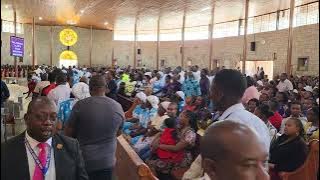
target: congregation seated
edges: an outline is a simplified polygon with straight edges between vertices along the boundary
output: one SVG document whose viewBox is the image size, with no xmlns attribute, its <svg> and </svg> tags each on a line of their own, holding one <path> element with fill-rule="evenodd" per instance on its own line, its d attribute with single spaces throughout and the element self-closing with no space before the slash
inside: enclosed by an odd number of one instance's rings
<svg viewBox="0 0 320 180">
<path fill-rule="evenodd" d="M 180 179 L 185 171 L 198 165 L 191 162 L 199 163 L 199 172 L 205 172 L 207 176 L 214 177 L 210 168 L 200 157 L 196 158 L 200 152 L 197 143 L 203 138 L 207 136 L 205 132 L 217 123 L 227 120 L 242 121 L 259 133 L 258 138 L 262 140 L 267 150 L 271 141 L 270 158 L 271 174 L 273 178 L 280 178 L 278 172 L 292 172 L 302 167 L 308 154 L 307 143 L 314 139 L 319 139 L 319 104 L 315 103 L 319 96 L 317 91 L 319 78 L 313 77 L 287 77 L 283 73 L 279 79 L 270 80 L 262 77 L 256 79 L 243 75 L 239 72 L 234 70 L 215 71 L 215 78 L 205 69 L 200 70 L 195 66 L 185 71 L 178 67 L 172 71 L 170 67 L 163 70 L 157 70 L 122 68 L 117 67 L 89 68 L 72 67 L 66 68 L 47 67 L 37 66 L 35 70 L 28 76 L 29 84 L 28 96 L 47 96 L 56 103 L 58 110 L 58 132 L 63 134 L 64 125 L 68 121 L 74 105 L 79 101 L 90 97 L 88 84 L 92 76 L 100 75 L 105 78 L 106 90 L 104 95 L 119 102 L 125 112 L 125 120 L 121 128 L 123 136 L 127 141 L 128 145 L 124 151 L 131 151 L 137 154 L 139 164 L 145 163 L 159 179 Z M 286 86 L 283 82 L 292 81 L 292 88 Z M 227 83 L 231 78 L 235 76 L 237 80 Z M 208 96 L 212 92 L 214 96 Z M 241 125 L 230 125 L 236 127 Z M 245 81 L 250 82 L 245 85 Z M 302 133 L 303 128 L 306 133 Z"/>
</svg>

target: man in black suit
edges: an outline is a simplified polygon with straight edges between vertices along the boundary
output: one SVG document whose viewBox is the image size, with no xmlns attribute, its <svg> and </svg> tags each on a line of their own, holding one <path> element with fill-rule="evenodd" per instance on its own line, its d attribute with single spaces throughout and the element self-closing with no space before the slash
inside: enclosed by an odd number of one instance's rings
<svg viewBox="0 0 320 180">
<path fill-rule="evenodd" d="M 55 124 L 57 119 L 56 108 L 55 104 L 46 97 L 38 97 L 30 102 L 27 112 L 24 118 L 27 126 L 27 130 L 21 134 L 9 140 L 5 143 L 1 145 L 1 180 L 72 180 L 88 180 L 88 176 L 85 167 L 83 158 L 80 149 L 78 141 L 74 139 L 61 135 L 55 133 Z"/>
</svg>

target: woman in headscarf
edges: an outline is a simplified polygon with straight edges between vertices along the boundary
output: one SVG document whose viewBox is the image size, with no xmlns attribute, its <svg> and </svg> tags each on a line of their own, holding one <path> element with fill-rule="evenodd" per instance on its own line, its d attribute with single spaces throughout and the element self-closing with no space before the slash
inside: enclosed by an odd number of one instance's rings
<svg viewBox="0 0 320 180">
<path fill-rule="evenodd" d="M 130 128 L 134 125 L 134 123 L 138 122 L 139 119 L 141 115 L 144 111 L 145 109 L 144 105 L 146 102 L 147 97 L 144 92 L 140 92 L 136 94 L 136 97 L 134 101 L 132 106 L 130 108 L 125 114 L 125 117 L 128 118 L 124 124 L 123 128 L 123 132 L 126 134 L 130 134 L 131 132 Z"/>
<path fill-rule="evenodd" d="M 84 76 L 82 77 L 81 77 L 80 81 L 77 83 L 72 87 L 72 91 L 71 91 L 73 95 L 76 99 L 77 100 L 81 100 L 91 96 L 90 93 L 88 83 L 88 79 Z"/>
<path fill-rule="evenodd" d="M 153 118 L 151 120 L 148 125 L 146 134 L 143 136 L 138 136 L 134 138 L 132 138 L 131 142 L 134 146 L 134 148 L 139 155 L 144 160 L 149 157 L 150 153 L 150 147 L 151 143 L 156 136 L 160 132 L 164 129 L 164 127 L 163 123 L 165 119 L 169 118 L 169 117 L 166 113 L 171 102 L 165 101 L 161 103 L 160 104 L 157 113 L 157 115 Z"/>
<path fill-rule="evenodd" d="M 145 134 L 147 131 L 147 129 L 148 125 L 152 118 L 153 118 L 157 115 L 159 100 L 159 98 L 155 96 L 152 95 L 147 97 L 144 110 L 139 117 L 139 122 L 135 125 L 128 129 L 130 129 L 131 130 L 130 135 L 132 137 L 136 137 L 136 136 Z"/>
<path fill-rule="evenodd" d="M 57 124 L 57 129 L 62 131 L 63 134 L 63 132 L 64 126 L 69 118 L 71 111 L 73 107 L 76 103 L 78 101 L 86 98 L 91 96 L 90 93 L 88 84 L 88 80 L 84 75 L 80 80 L 80 82 L 76 83 L 72 88 L 72 93 L 75 98 L 70 98 L 66 100 L 59 103 L 58 110 L 58 115 L 57 115 L 59 120 Z"/>
</svg>

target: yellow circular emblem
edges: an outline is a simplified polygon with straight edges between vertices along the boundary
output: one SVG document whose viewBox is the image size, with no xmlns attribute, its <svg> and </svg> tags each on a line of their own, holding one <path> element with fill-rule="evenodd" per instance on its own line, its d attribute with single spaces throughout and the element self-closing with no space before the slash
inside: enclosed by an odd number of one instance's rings
<svg viewBox="0 0 320 180">
<path fill-rule="evenodd" d="M 75 44 L 76 43 L 78 38 L 77 34 L 74 30 L 70 29 L 65 29 L 61 31 L 59 35 L 60 41 L 63 45 L 67 46 L 71 46 Z"/>
<path fill-rule="evenodd" d="M 77 60 L 77 56 L 74 52 L 69 50 L 67 50 L 63 51 L 60 55 L 60 59 L 69 60 Z"/>
</svg>

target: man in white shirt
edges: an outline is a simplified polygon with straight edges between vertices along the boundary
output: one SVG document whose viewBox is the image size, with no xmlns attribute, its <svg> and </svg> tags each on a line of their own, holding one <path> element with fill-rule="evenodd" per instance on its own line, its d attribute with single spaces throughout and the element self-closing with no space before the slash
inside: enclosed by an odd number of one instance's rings
<svg viewBox="0 0 320 180">
<path fill-rule="evenodd" d="M 217 73 L 213 81 L 211 88 L 212 95 L 211 98 L 217 110 L 223 114 L 217 119 L 220 121 L 232 121 L 244 124 L 248 126 L 254 130 L 259 133 L 259 138 L 261 142 L 263 142 L 265 149 L 268 153 L 270 145 L 270 140 L 269 131 L 265 123 L 260 119 L 256 116 L 245 109 L 241 102 L 241 99 L 244 93 L 247 86 L 246 79 L 241 73 L 236 70 L 228 69 L 224 69 Z M 190 180 L 199 179 L 203 174 L 203 170 L 201 166 L 201 156 L 198 156 L 191 166 L 189 170 L 184 174 L 183 179 L 186 180 Z"/>
<path fill-rule="evenodd" d="M 41 76 L 39 75 L 43 73 L 43 72 L 41 68 L 41 66 L 38 66 L 36 70 L 35 69 L 35 73 L 39 76 Z"/>
<path fill-rule="evenodd" d="M 199 82 L 201 78 L 201 71 L 200 71 L 198 66 L 196 65 L 192 68 L 192 72 L 195 79 L 196 80 Z"/>
<path fill-rule="evenodd" d="M 179 75 L 180 79 L 178 80 L 182 85 L 185 79 L 185 71 L 182 70 L 181 66 L 178 66 L 175 70 L 178 75 Z"/>
<path fill-rule="evenodd" d="M 44 74 L 43 76 L 42 74 L 41 81 L 37 83 L 35 88 L 33 92 L 33 96 L 37 96 L 41 95 L 42 89 L 50 85 L 50 81 L 48 81 L 48 74 Z"/>
<path fill-rule="evenodd" d="M 22 179 L 39 180 L 88 180 L 88 176 L 85 167 L 79 144 L 77 140 L 61 135 L 54 133 L 57 119 L 56 107 L 54 103 L 46 97 L 41 96 L 37 98 L 29 103 L 28 109 L 25 118 L 27 129 L 26 131 L 2 144 L 1 145 L 1 179 L 14 180 Z"/>
<path fill-rule="evenodd" d="M 290 80 L 287 79 L 287 75 L 286 73 L 282 73 L 280 77 L 280 81 L 278 85 L 277 86 L 278 91 L 280 92 L 284 92 L 291 91 L 293 90 L 293 86 Z"/>
<path fill-rule="evenodd" d="M 57 75 L 56 80 L 57 87 L 56 87 L 52 90 L 51 90 L 47 96 L 50 100 L 54 101 L 56 104 L 58 106 L 60 102 L 64 101 L 70 98 L 71 90 L 66 84 L 67 83 L 67 79 L 66 74 L 62 73 L 61 73 Z"/>
<path fill-rule="evenodd" d="M 200 143 L 200 153 L 203 158 L 203 166 L 205 174 L 203 180 L 248 180 L 253 179 L 264 180 L 268 180 L 269 178 L 265 162 L 268 160 L 268 152 L 264 147 L 263 143 L 259 139 L 258 134 L 249 127 L 243 124 L 230 121 L 222 121 L 214 124 L 208 128 Z"/>
</svg>

